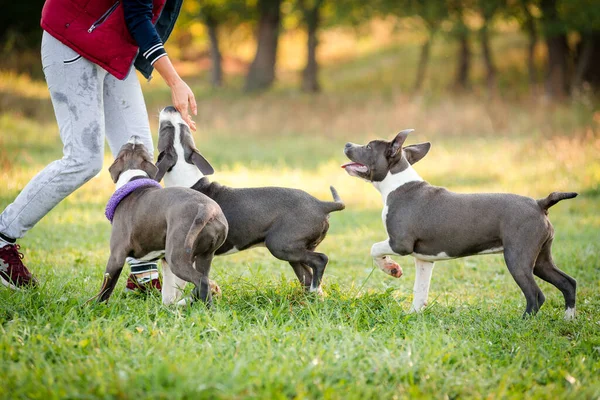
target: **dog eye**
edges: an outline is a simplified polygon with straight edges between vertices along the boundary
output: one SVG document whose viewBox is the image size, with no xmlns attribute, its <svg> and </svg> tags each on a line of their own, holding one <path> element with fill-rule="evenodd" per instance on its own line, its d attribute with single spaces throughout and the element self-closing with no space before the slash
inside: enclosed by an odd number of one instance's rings
<svg viewBox="0 0 600 400">
<path fill-rule="evenodd" d="M 369 145 L 368 145 L 365 147 L 369 150 L 371 150 L 371 146 Z"/>
</svg>

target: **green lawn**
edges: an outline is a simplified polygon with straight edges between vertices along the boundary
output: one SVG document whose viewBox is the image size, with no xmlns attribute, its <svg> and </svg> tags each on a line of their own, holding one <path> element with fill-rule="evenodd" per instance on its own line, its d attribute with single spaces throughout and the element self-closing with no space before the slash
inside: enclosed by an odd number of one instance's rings
<svg viewBox="0 0 600 400">
<path fill-rule="evenodd" d="M 478 97 L 408 96 L 401 91 L 360 87 L 371 78 L 353 78 L 352 69 L 360 70 L 363 60 L 348 63 L 338 79 L 358 82 L 356 86 L 311 97 L 283 88 L 267 94 L 243 97 L 234 87 L 214 93 L 199 81 L 192 81 L 199 100 L 197 146 L 216 168 L 215 180 L 234 186 L 278 185 L 301 188 L 323 199 L 330 199 L 329 185 L 334 184 L 347 204 L 346 210 L 331 215 L 329 234 L 319 248 L 331 258 L 324 279 L 325 298 L 303 294 L 290 267 L 260 248 L 215 260 L 211 274 L 224 292 L 209 312 L 199 303 L 188 309 L 161 306 L 159 295 L 143 297 L 124 294 L 124 273 L 109 304 L 83 304 L 99 290 L 108 253 L 110 226 L 102 212 L 114 187 L 106 170 L 63 202 L 21 241 L 27 264 L 41 282 L 39 289 L 15 292 L 0 287 L 0 398 L 225 398 L 321 398 L 332 399 L 395 398 L 596 398 L 600 397 L 600 117 L 596 104 L 579 101 L 561 105 L 537 103 L 525 100 L 485 102 Z M 436 263 L 427 311 L 419 315 L 407 314 L 411 301 L 414 272 L 412 257 L 397 258 L 406 275 L 396 280 L 379 271 L 368 256 L 371 244 L 386 237 L 381 221 L 381 199 L 373 187 L 342 172 L 344 142 L 363 142 L 374 137 L 392 137 L 397 130 L 417 128 L 409 142 L 432 141 L 433 149 L 415 168 L 427 181 L 459 191 L 502 191 L 542 197 L 555 190 L 578 191 L 581 196 L 554 206 L 549 214 L 556 230 L 553 255 L 559 267 L 578 280 L 577 319 L 564 322 L 561 292 L 543 281 L 539 284 L 548 299 L 537 316 L 523 320 L 524 297 L 506 269 L 501 256 L 486 256 Z M 25 183 L 48 162 L 61 156 L 57 130 L 42 94 L 38 109 L 24 93 L 15 107 L 0 114 L 0 210 L 10 203 Z M 144 87 L 155 132 L 157 111 L 169 101 L 168 90 L 154 82 Z M 402 60 L 386 51 L 370 61 L 398 63 Z M 387 86 L 395 75 L 388 73 L 382 78 Z M 328 80 L 333 78 L 330 68 L 323 71 Z M 107 153 L 105 168 L 112 159 Z"/>
</svg>

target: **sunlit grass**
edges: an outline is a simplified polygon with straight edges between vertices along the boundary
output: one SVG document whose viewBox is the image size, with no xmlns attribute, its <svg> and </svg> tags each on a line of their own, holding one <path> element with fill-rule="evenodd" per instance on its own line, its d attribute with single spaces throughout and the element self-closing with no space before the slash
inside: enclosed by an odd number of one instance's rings
<svg viewBox="0 0 600 400">
<path fill-rule="evenodd" d="M 346 139 L 359 142 L 377 135 L 370 131 L 351 139 L 340 132 L 314 141 L 310 131 L 291 136 L 259 133 L 260 125 L 245 137 L 225 124 L 226 134 L 199 132 L 195 138 L 203 154 L 215 164 L 216 174 L 211 178 L 235 187 L 273 185 L 301 188 L 322 199 L 330 199 L 329 184 L 337 187 L 348 208 L 332 215 L 330 233 L 319 248 L 331 258 L 324 280 L 325 297 L 322 301 L 302 294 L 290 267 L 261 248 L 214 260 L 211 277 L 220 283 L 223 294 L 209 313 L 200 304 L 187 311 L 161 307 L 159 297 L 124 296 L 122 278 L 109 305 L 83 305 L 98 289 L 108 253 L 110 226 L 103 216 L 104 206 L 114 187 L 106 170 L 112 158 L 107 154 L 104 170 L 50 213 L 21 241 L 30 267 L 43 284 L 40 290 L 15 293 L 0 289 L 0 372 L 6 379 L 0 389 L 1 398 L 119 397 L 124 398 L 342 398 L 487 397 L 528 396 L 538 398 L 596 398 L 600 392 L 596 377 L 600 362 L 598 327 L 600 323 L 598 237 L 600 229 L 598 135 L 531 136 L 526 133 L 504 136 L 448 135 L 416 133 L 410 141 L 431 140 L 434 148 L 416 167 L 424 178 L 459 191 L 511 191 L 541 197 L 554 190 L 577 190 L 583 195 L 553 208 L 550 216 L 556 228 L 554 255 L 558 265 L 578 280 L 578 318 L 573 324 L 562 321 L 562 295 L 550 285 L 541 283 L 548 300 L 537 317 L 526 321 L 519 319 L 525 303 L 499 255 L 438 263 L 433 277 L 429 309 L 421 316 L 408 316 L 414 273 L 411 258 L 398 258 L 406 275 L 398 281 L 376 270 L 369 256 L 370 245 L 386 236 L 380 220 L 381 198 L 369 184 L 347 176 L 338 166 L 344 161 L 341 149 Z M 0 120 L 0 129 L 3 133 L 0 208 L 10 202 L 29 178 L 49 161 L 60 156 L 56 127 L 5 114 Z M 19 135 L 4 135 L 8 128 Z"/>
<path fill-rule="evenodd" d="M 21 96 L 30 99 L 49 99 L 49 94 L 45 82 L 41 81 L 33 80 L 27 75 L 17 73 L 13 71 L 0 71 L 0 92 L 11 93 L 16 96 Z"/>
</svg>

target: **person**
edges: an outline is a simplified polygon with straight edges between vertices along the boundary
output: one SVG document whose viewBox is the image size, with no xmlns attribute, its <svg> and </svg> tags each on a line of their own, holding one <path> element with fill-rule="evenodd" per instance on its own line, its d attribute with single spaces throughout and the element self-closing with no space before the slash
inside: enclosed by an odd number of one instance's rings
<svg viewBox="0 0 600 400">
<path fill-rule="evenodd" d="M 63 157 L 49 164 L 30 181 L 0 215 L 0 281 L 6 286 L 13 288 L 36 285 L 37 281 L 23 263 L 23 255 L 16 241 L 21 238 L 58 203 L 97 174 L 102 169 L 105 137 L 114 157 L 133 134 L 140 136 L 146 147 L 152 151 L 153 147 L 147 112 L 136 69 L 147 79 L 151 79 L 153 70 L 157 70 L 170 88 L 173 104 L 192 129 L 197 129 L 189 113 L 197 114 L 195 98 L 190 88 L 177 73 L 165 51 L 164 44 L 171 32 L 179 14 L 183 0 L 46 0 L 42 11 L 41 26 L 43 30 L 41 50 L 43 70 L 50 94 L 63 145 Z M 160 289 L 157 263 L 139 262 L 129 257 L 131 272 L 127 284 L 129 290 Z"/>
</svg>

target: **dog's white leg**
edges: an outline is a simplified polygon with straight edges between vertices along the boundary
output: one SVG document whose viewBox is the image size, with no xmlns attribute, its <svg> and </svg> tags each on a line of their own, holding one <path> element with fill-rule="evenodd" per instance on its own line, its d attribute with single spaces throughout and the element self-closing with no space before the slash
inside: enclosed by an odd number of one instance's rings
<svg viewBox="0 0 600 400">
<path fill-rule="evenodd" d="M 432 262 L 420 260 L 415 258 L 416 273 L 414 287 L 414 294 L 413 303 L 410 312 L 420 312 L 427 304 L 427 300 L 434 263 Z"/>
<path fill-rule="evenodd" d="M 568 308 L 566 309 L 564 319 L 567 320 L 574 320 L 575 318 L 575 307 L 571 308 Z"/>
<path fill-rule="evenodd" d="M 402 269 L 399 264 L 392 260 L 388 255 L 396 254 L 391 248 L 389 244 L 389 238 L 384 241 L 376 243 L 372 246 L 371 251 L 371 255 L 376 263 L 382 271 L 392 276 L 397 278 L 401 277 L 403 273 Z"/>
<path fill-rule="evenodd" d="M 162 262 L 163 270 L 162 300 L 164 305 L 170 305 L 174 303 L 181 298 L 183 289 L 187 283 L 173 274 L 167 262 L 163 258 Z"/>
</svg>

